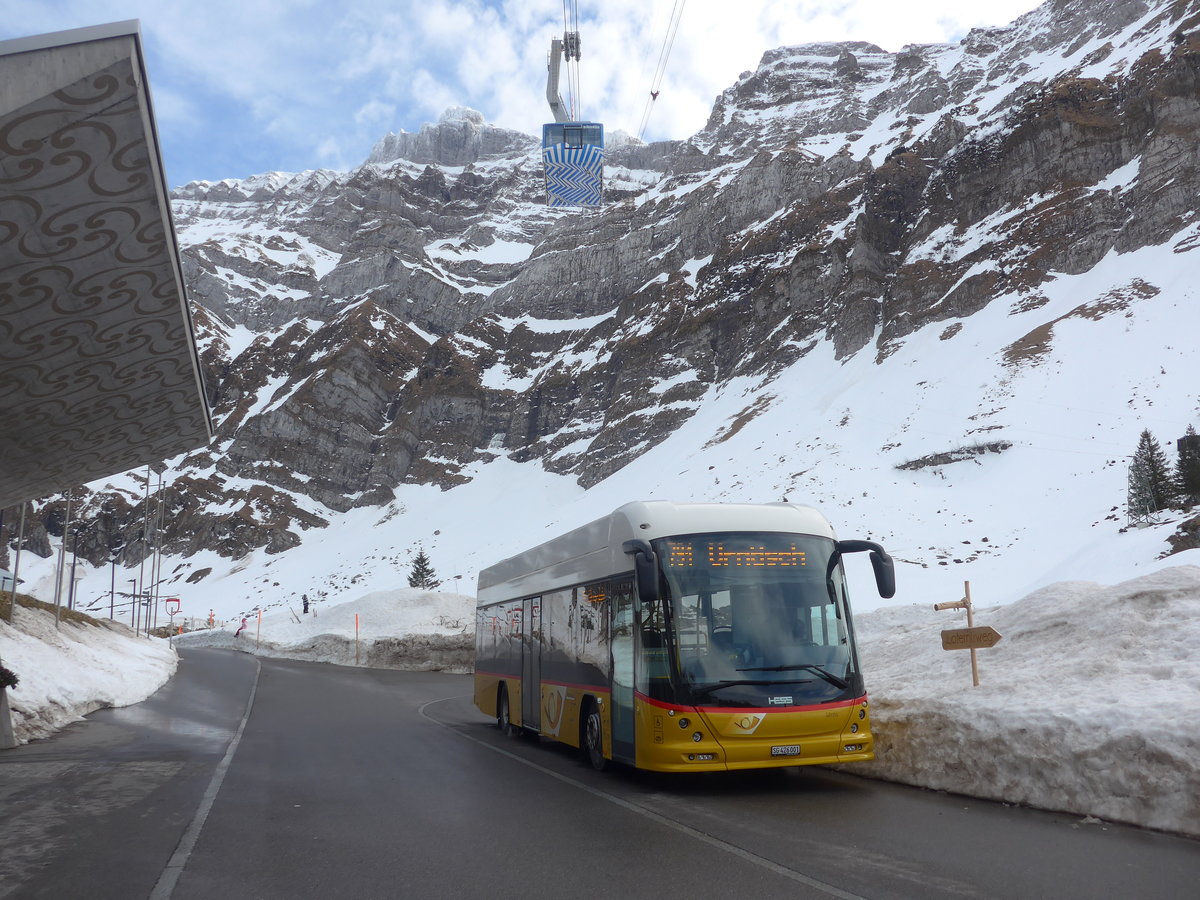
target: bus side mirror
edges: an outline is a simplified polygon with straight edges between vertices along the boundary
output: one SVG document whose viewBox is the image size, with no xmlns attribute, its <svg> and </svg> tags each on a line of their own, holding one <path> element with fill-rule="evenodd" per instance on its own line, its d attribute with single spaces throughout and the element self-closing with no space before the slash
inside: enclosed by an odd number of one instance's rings
<svg viewBox="0 0 1200 900">
<path fill-rule="evenodd" d="M 659 596 L 658 589 L 658 572 L 657 561 L 653 550 L 646 540 L 635 539 L 624 542 L 623 547 L 624 553 L 634 555 L 635 573 L 637 589 L 640 600 L 644 603 L 652 603 L 657 602 Z"/>
<path fill-rule="evenodd" d="M 879 544 L 870 541 L 856 540 L 837 541 L 836 548 L 839 553 L 846 553 L 870 551 L 870 558 L 876 581 L 879 595 L 886 600 L 894 596 L 896 589 L 894 566 L 893 560 Z"/>
</svg>

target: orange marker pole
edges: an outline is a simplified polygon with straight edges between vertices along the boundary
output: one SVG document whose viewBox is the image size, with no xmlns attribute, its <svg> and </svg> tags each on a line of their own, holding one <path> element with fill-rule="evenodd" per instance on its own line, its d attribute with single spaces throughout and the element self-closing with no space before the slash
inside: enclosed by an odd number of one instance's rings
<svg viewBox="0 0 1200 900">
<path fill-rule="evenodd" d="M 355 664 L 359 666 L 359 616 L 356 612 L 355 617 Z"/>
<path fill-rule="evenodd" d="M 256 642 L 256 650 L 260 645 L 261 627 L 262 615 L 262 611 L 263 610 L 259 609 L 257 619 Z"/>
</svg>

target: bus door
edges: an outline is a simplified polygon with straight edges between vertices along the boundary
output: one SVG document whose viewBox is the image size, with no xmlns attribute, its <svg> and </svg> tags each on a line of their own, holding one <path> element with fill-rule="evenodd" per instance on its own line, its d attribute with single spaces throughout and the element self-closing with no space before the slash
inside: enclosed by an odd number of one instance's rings
<svg viewBox="0 0 1200 900">
<path fill-rule="evenodd" d="M 610 608 L 612 617 L 611 628 L 612 677 L 611 710 L 612 750 L 614 758 L 635 764 L 633 691 L 634 685 L 635 630 L 633 585 L 630 581 L 612 583 Z"/>
<path fill-rule="evenodd" d="M 540 731 L 540 663 L 542 639 L 541 622 L 541 597 L 535 597 L 526 600 L 522 605 L 523 610 L 521 647 L 522 652 L 521 725 L 528 729 Z"/>
</svg>

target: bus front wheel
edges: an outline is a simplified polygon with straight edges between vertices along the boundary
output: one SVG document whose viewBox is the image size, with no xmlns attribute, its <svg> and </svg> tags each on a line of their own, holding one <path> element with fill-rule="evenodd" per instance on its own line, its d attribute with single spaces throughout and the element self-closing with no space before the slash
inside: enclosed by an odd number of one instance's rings
<svg viewBox="0 0 1200 900">
<path fill-rule="evenodd" d="M 606 767 L 608 762 L 603 753 L 603 725 L 599 709 L 596 703 L 592 702 L 588 706 L 583 725 L 582 747 L 589 763 L 597 771 L 603 771 Z"/>
</svg>

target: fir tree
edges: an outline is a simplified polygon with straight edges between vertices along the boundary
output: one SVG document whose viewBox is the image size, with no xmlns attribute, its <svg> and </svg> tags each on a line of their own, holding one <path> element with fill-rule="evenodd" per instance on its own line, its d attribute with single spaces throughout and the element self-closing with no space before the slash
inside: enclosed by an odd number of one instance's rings
<svg viewBox="0 0 1200 900">
<path fill-rule="evenodd" d="M 1155 512 L 1168 508 L 1176 499 L 1176 491 L 1166 457 L 1160 445 L 1148 430 L 1143 430 L 1129 468 L 1127 501 L 1129 518 L 1135 521 L 1149 519 Z"/>
<path fill-rule="evenodd" d="M 409 587 L 431 589 L 438 586 L 439 582 L 428 557 L 420 547 L 418 553 L 414 559 L 408 580 Z"/>
<path fill-rule="evenodd" d="M 1177 457 L 1175 471 L 1175 477 L 1182 500 L 1190 504 L 1200 503 L 1200 438 L 1194 426 L 1189 425 L 1184 437 L 1177 442 Z"/>
</svg>

